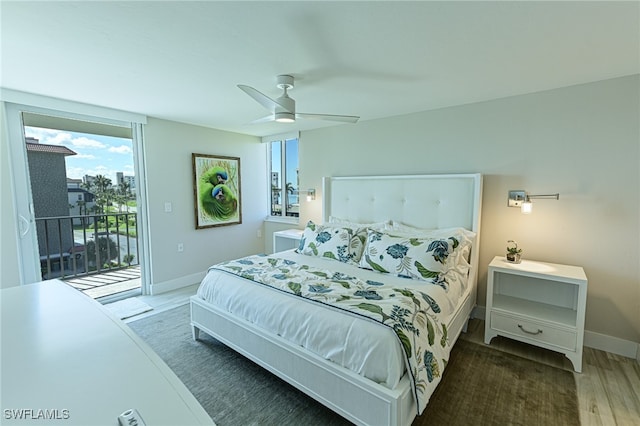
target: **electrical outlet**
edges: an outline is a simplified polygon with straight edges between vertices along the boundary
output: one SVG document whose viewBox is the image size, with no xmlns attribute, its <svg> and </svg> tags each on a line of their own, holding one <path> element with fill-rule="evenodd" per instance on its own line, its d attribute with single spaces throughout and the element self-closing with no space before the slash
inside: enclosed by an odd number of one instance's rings
<svg viewBox="0 0 640 426">
<path fill-rule="evenodd" d="M 172 212 L 172 203 L 170 202 L 165 202 L 164 205 L 164 210 L 167 214 L 168 213 Z"/>
<path fill-rule="evenodd" d="M 184 250 L 184 244 L 182 243 L 178 243 L 177 247 L 177 251 L 179 252 L 183 252 Z"/>
<path fill-rule="evenodd" d="M 262 238 L 262 233 L 261 229 L 258 229 L 256 233 L 257 238 Z"/>
</svg>

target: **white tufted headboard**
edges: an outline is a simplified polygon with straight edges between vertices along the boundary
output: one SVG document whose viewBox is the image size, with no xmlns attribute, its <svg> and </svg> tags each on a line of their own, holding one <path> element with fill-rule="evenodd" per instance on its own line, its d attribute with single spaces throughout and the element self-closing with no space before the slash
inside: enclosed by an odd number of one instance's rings
<svg viewBox="0 0 640 426">
<path fill-rule="evenodd" d="M 323 182 L 323 221 L 328 222 L 330 216 L 361 223 L 379 222 L 393 220 L 416 227 L 427 229 L 461 227 L 474 231 L 476 235 L 470 259 L 471 268 L 468 279 L 472 289 L 471 298 L 474 304 L 476 299 L 479 255 L 482 191 L 482 174 L 443 174 L 439 175 L 362 176 L 346 177 L 324 177 Z"/>
<path fill-rule="evenodd" d="M 479 233 L 482 189 L 482 174 L 444 174 L 438 175 L 365 176 L 343 177 L 324 177 L 323 182 L 323 218 L 325 222 L 329 220 L 329 215 L 357 222 L 378 222 L 391 219 L 413 226 L 427 229 L 457 227 L 462 227 Z"/>
</svg>

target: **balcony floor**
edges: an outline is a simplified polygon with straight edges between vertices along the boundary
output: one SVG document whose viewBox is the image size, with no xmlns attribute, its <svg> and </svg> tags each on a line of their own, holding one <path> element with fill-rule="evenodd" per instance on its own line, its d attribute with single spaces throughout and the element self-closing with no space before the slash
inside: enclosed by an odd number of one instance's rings
<svg viewBox="0 0 640 426">
<path fill-rule="evenodd" d="M 112 295 L 141 287 L 140 271 L 139 265 L 124 269 L 74 278 L 67 279 L 63 280 L 68 284 L 86 294 L 94 299 Z"/>
</svg>

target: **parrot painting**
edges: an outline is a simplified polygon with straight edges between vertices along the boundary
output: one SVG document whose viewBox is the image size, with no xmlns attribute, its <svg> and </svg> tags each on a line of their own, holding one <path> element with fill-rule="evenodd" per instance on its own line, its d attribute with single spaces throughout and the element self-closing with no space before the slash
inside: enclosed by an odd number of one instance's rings
<svg viewBox="0 0 640 426">
<path fill-rule="evenodd" d="M 199 194 L 200 202 L 204 212 L 212 218 L 219 220 L 226 220 L 232 217 L 237 212 L 238 206 L 238 200 L 236 194 L 227 184 L 229 178 L 226 170 L 219 166 L 214 166 L 207 170 L 200 178 L 200 187 Z"/>
</svg>

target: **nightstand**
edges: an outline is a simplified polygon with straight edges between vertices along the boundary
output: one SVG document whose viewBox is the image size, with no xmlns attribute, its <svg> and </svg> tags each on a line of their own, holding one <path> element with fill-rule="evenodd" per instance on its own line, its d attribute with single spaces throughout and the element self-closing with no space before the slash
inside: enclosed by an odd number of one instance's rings
<svg viewBox="0 0 640 426">
<path fill-rule="evenodd" d="M 303 230 L 295 229 L 286 229 L 288 230 L 277 231 L 273 233 L 273 252 L 275 253 L 299 247 L 300 240 L 303 234 Z"/>
<path fill-rule="evenodd" d="M 492 338 L 499 335 L 562 353 L 571 361 L 576 372 L 581 372 L 587 287 L 587 278 L 582 267 L 524 260 L 519 264 L 507 262 L 504 257 L 496 256 L 489 265 L 488 271 L 484 343 L 489 344 Z"/>
</svg>

